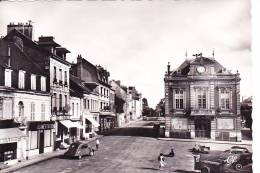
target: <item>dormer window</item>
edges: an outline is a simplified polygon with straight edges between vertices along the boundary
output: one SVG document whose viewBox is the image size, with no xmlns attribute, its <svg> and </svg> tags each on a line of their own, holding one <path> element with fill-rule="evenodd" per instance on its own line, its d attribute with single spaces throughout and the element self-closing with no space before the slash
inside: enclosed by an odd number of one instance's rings
<svg viewBox="0 0 260 173">
<path fill-rule="evenodd" d="M 25 71 L 19 70 L 19 81 L 18 85 L 19 89 L 24 89 L 25 81 Z"/>
<path fill-rule="evenodd" d="M 41 91 L 46 91 L 46 77 L 41 76 Z"/>
<path fill-rule="evenodd" d="M 11 76 L 12 70 L 10 69 L 5 69 L 5 86 L 7 87 L 11 87 Z"/>
<path fill-rule="evenodd" d="M 32 74 L 31 77 L 31 90 L 36 90 L 36 75 Z"/>
</svg>

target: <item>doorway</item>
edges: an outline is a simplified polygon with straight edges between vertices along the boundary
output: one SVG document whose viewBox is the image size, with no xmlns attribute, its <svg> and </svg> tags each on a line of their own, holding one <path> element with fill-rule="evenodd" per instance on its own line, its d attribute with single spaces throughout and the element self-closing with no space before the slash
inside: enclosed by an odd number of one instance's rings
<svg viewBox="0 0 260 173">
<path fill-rule="evenodd" d="M 44 130 L 40 130 L 39 133 L 40 134 L 39 137 L 40 135 L 39 142 L 39 154 L 44 153 Z"/>
<path fill-rule="evenodd" d="M 210 138 L 211 126 L 211 121 L 208 119 L 196 119 L 195 122 L 195 137 L 198 138 Z"/>
</svg>

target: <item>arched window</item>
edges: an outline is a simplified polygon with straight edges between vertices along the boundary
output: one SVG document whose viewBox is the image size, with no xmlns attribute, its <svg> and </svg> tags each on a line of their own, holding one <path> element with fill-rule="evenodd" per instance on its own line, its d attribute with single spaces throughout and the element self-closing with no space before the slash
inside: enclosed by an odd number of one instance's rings
<svg viewBox="0 0 260 173">
<path fill-rule="evenodd" d="M 19 117 L 23 117 L 24 115 L 24 105 L 22 101 L 21 100 L 18 104 L 19 108 Z"/>
</svg>

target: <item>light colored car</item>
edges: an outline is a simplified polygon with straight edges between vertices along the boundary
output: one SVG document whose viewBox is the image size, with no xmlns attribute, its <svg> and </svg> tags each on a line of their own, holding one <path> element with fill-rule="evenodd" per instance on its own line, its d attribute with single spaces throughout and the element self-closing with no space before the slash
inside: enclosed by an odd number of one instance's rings
<svg viewBox="0 0 260 173">
<path fill-rule="evenodd" d="M 81 159 L 83 156 L 88 155 L 92 155 L 93 150 L 87 143 L 81 142 L 77 141 L 79 142 L 75 142 L 71 144 L 69 148 L 64 154 L 65 156 L 74 157 L 78 157 L 76 158 Z"/>
</svg>

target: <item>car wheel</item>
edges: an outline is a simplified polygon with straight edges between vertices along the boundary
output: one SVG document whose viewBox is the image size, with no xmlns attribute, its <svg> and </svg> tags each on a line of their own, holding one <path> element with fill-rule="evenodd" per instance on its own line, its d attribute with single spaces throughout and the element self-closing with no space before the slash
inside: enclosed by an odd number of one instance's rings
<svg viewBox="0 0 260 173">
<path fill-rule="evenodd" d="M 235 166 L 236 170 L 241 170 L 243 167 L 243 165 L 239 163 L 238 162 Z"/>
<path fill-rule="evenodd" d="M 201 173 L 210 173 L 210 172 L 209 168 L 205 167 L 201 169 Z"/>
<path fill-rule="evenodd" d="M 81 153 L 78 157 L 79 161 L 82 157 Z"/>
</svg>

